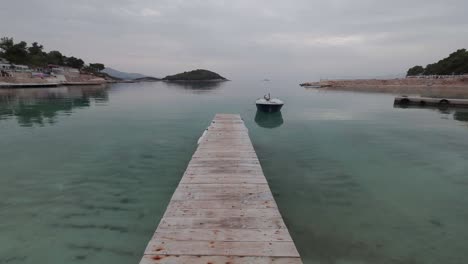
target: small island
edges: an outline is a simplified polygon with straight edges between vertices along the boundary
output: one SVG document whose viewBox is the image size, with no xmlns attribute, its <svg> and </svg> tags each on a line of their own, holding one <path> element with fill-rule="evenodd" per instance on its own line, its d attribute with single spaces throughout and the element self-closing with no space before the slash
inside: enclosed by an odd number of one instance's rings
<svg viewBox="0 0 468 264">
<path fill-rule="evenodd" d="M 198 69 L 192 71 L 180 73 L 174 75 L 170 75 L 163 78 L 162 80 L 167 81 L 226 81 L 228 80 L 217 73 L 207 70 L 202 69 Z"/>
</svg>

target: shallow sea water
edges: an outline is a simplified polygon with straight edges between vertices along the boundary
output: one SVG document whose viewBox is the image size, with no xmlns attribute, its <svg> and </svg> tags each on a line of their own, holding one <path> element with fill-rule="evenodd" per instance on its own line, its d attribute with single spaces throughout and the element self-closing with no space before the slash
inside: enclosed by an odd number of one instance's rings
<svg viewBox="0 0 468 264">
<path fill-rule="evenodd" d="M 405 109 L 393 107 L 393 95 L 305 89 L 290 81 L 232 81 L 219 84 L 172 84 L 162 83 L 117 84 L 109 86 L 36 89 L 0 90 L 0 263 L 90 263 L 137 263 L 189 161 L 196 147 L 197 140 L 216 113 L 240 113 L 249 129 L 251 138 L 280 209 L 305 263 L 347 264 L 368 263 L 467 263 L 468 237 L 468 109 Z M 265 115 L 257 112 L 253 101 L 268 91 L 284 100 L 286 104 L 280 115 Z"/>
</svg>

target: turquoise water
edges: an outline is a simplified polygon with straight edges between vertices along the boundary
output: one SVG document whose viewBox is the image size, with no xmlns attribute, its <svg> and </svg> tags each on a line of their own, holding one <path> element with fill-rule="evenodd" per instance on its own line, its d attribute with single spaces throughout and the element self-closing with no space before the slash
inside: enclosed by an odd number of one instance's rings
<svg viewBox="0 0 468 264">
<path fill-rule="evenodd" d="M 232 81 L 220 84 L 200 85 L 184 85 L 160 83 L 118 84 L 107 87 L 77 87 L 44 89 L 0 90 L 0 263 L 115 263 L 137 263 L 196 147 L 196 141 L 216 113 L 240 113 L 251 133 L 251 138 L 280 209 L 305 263 L 348 264 L 367 263 L 466 263 L 468 229 L 468 110 L 404 109 L 393 108 L 393 95 L 304 89 L 293 82 Z M 281 114 L 269 116 L 256 113 L 254 100 L 268 91 L 287 102 Z"/>
</svg>

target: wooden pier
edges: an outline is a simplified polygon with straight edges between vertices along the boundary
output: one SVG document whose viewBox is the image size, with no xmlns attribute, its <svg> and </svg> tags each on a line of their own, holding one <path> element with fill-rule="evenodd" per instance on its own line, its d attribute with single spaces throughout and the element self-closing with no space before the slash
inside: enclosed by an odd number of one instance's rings
<svg viewBox="0 0 468 264">
<path fill-rule="evenodd" d="M 157 229 L 149 243 L 140 264 L 238 264 L 242 263 L 275 264 L 298 264 L 303 263 L 279 212 L 249 137 L 248 131 L 239 115 L 217 114 L 211 124 L 200 139 L 198 148 L 194 154 L 175 192 Z"/>
<path fill-rule="evenodd" d="M 426 106 L 443 107 L 468 107 L 468 99 L 457 99 L 443 98 L 421 97 L 398 96 L 394 100 L 394 105 L 399 106 L 418 106 L 422 107 Z"/>
</svg>

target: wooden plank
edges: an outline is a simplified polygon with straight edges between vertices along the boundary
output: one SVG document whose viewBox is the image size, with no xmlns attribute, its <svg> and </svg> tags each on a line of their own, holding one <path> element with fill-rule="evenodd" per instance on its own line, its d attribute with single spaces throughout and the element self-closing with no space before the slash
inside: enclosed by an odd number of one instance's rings
<svg viewBox="0 0 468 264">
<path fill-rule="evenodd" d="M 256 156 L 252 155 L 248 155 L 242 156 L 237 155 L 235 156 L 211 156 L 213 157 L 206 156 L 202 156 L 192 157 L 192 158 L 191 162 L 195 162 L 200 161 L 198 162 L 209 161 L 254 161 L 258 162 L 258 158 Z"/>
<path fill-rule="evenodd" d="M 153 240 L 163 240 L 186 241 L 196 240 L 197 241 L 253 241 L 276 242 L 292 241 L 287 229 L 175 229 L 158 229 L 154 235 Z"/>
<path fill-rule="evenodd" d="M 220 229 L 224 228 L 229 229 L 281 229 L 286 227 L 281 217 L 262 218 L 256 217 L 230 217 L 208 218 L 199 218 L 177 217 L 164 217 L 159 224 L 158 229 L 192 229 L 196 228 L 205 229 Z"/>
<path fill-rule="evenodd" d="M 213 168 L 214 167 L 218 168 L 219 167 L 254 167 L 258 169 L 262 169 L 261 168 L 258 161 L 251 159 L 242 160 L 236 159 L 238 160 L 234 160 L 230 159 L 232 160 L 204 160 L 206 161 L 196 160 L 190 162 L 190 166 L 197 169 L 201 167 Z"/>
<path fill-rule="evenodd" d="M 211 159 L 217 159 L 221 160 L 226 159 L 258 159 L 255 153 L 253 152 L 248 153 L 240 154 L 236 152 L 204 152 L 202 153 L 195 153 L 193 157 L 191 158 L 196 159 L 202 159 L 206 160 Z"/>
<path fill-rule="evenodd" d="M 176 190 L 172 198 L 173 201 L 180 200 L 231 200 L 248 201 L 259 200 L 257 201 L 273 200 L 273 196 L 270 191 L 257 192 L 249 193 L 240 193 L 236 192 L 226 191 L 226 193 L 212 193 L 196 192 L 184 191 Z"/>
<path fill-rule="evenodd" d="M 267 185 L 249 184 L 215 184 L 207 185 L 185 184 L 180 184 L 176 191 L 176 192 L 183 192 L 187 191 L 192 192 L 199 192 L 222 193 L 248 193 L 269 191 L 270 190 Z M 201 177 L 203 176 L 198 176 Z"/>
<path fill-rule="evenodd" d="M 263 218 L 282 217 L 277 210 L 272 208 L 252 209 L 231 209 L 233 208 L 226 209 L 199 209 L 201 208 L 180 209 L 176 207 L 168 207 L 164 216 L 165 217 L 179 217 L 202 218 L 210 218 L 233 217 L 239 217 L 254 216 Z"/>
<path fill-rule="evenodd" d="M 260 169 L 262 168 L 242 167 L 234 167 L 236 166 L 230 167 L 227 166 L 225 167 L 201 168 L 191 167 L 186 171 L 185 175 L 206 174 L 216 174 L 220 175 L 225 174 L 235 174 L 256 175 L 260 175 L 264 172 Z"/>
<path fill-rule="evenodd" d="M 235 155 L 244 155 L 242 154 L 256 155 L 255 151 L 253 150 L 243 151 L 236 149 L 225 148 L 223 149 L 205 149 L 203 150 L 197 149 L 194 155 L 197 156 L 199 155 L 197 154 L 212 155 L 220 155 L 224 154 Z"/>
<path fill-rule="evenodd" d="M 302 263 L 299 255 L 276 204 L 248 135 L 248 131 L 239 115 L 217 114 L 210 126 L 199 141 L 199 145 L 173 195 L 164 215 L 146 249 L 145 254 L 140 263 L 146 264 L 153 263 L 227 264 L 245 263 L 276 264 L 298 264 Z"/>
<path fill-rule="evenodd" d="M 207 201 L 187 200 L 175 201 L 171 200 L 169 206 L 173 206 L 182 209 L 189 209 L 193 208 L 204 209 L 227 209 L 231 208 L 238 209 L 252 209 L 273 208 L 277 208 L 276 202 L 273 200 L 265 200 L 267 201 L 255 200 L 252 201 L 248 200 L 243 201 L 235 200 L 217 200 Z"/>
<path fill-rule="evenodd" d="M 256 256 L 279 257 L 300 257 L 293 242 L 259 242 L 219 241 L 182 241 L 160 240 L 151 240 L 146 249 L 144 254 L 173 255 L 202 255 L 231 256 Z"/>
<path fill-rule="evenodd" d="M 199 256 L 177 255 L 178 256 L 170 255 L 145 255 L 143 259 L 139 264 L 254 264 L 302 264 L 300 258 L 271 257 L 260 257 L 218 256 Z"/>
<path fill-rule="evenodd" d="M 225 177 L 220 176 L 216 174 L 208 175 L 184 176 L 180 183 L 183 184 L 217 184 L 221 183 L 226 184 L 268 184 L 265 178 L 258 177 L 254 176 L 240 177 L 241 176 L 235 177 L 229 175 Z"/>
</svg>

